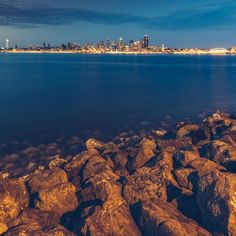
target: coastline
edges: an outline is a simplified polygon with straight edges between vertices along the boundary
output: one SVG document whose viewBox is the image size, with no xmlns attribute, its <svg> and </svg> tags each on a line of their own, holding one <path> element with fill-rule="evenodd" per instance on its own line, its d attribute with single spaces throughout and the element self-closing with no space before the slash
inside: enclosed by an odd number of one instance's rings
<svg viewBox="0 0 236 236">
<path fill-rule="evenodd" d="M 0 172 L 0 198 L 6 200 L 0 202 L 0 234 L 7 236 L 18 235 L 22 233 L 36 235 L 63 235 L 67 236 L 82 235 L 119 235 L 124 231 L 130 236 L 158 234 L 163 236 L 167 233 L 192 236 L 197 234 L 207 236 L 218 234 L 233 234 L 235 230 L 235 203 L 234 190 L 236 186 L 235 166 L 236 158 L 236 115 L 219 111 L 205 118 L 201 124 L 196 125 L 189 122 L 177 124 L 176 130 L 154 130 L 151 134 L 143 136 L 120 134 L 119 140 L 105 143 L 91 138 L 86 141 L 84 150 L 68 160 L 60 156 L 56 156 L 43 166 L 39 164 L 31 167 L 27 173 L 16 176 L 12 173 L 4 171 Z"/>
<path fill-rule="evenodd" d="M 70 50 L 62 51 L 64 50 L 59 51 L 55 50 L 40 50 L 42 51 L 34 50 L 7 50 L 9 51 L 2 50 L 1 52 L 0 50 L 0 54 L 72 54 L 91 55 L 196 55 L 203 56 L 201 55 L 212 56 L 235 56 L 236 52 L 226 53 L 209 53 L 208 51 L 200 52 L 189 51 L 183 52 L 175 51 L 177 52 L 161 52 L 143 51 L 137 52 L 129 51 L 131 52 L 119 51 L 102 52 L 98 51 L 99 52 L 93 51 L 89 52 L 85 52 Z"/>
</svg>

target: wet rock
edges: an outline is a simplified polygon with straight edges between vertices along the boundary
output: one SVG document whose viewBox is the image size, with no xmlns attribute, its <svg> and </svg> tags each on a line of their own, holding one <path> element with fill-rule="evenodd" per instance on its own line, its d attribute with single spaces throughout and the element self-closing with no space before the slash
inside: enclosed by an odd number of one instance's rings
<svg viewBox="0 0 236 236">
<path fill-rule="evenodd" d="M 74 157 L 69 163 L 64 166 L 64 170 L 69 173 L 69 174 L 73 176 L 79 174 L 86 162 L 95 155 L 98 153 L 92 154 L 89 152 L 85 151 Z"/>
<path fill-rule="evenodd" d="M 224 142 L 217 140 L 215 140 L 205 146 L 205 153 L 206 157 L 215 162 L 219 164 L 225 164 L 231 162 L 236 162 L 236 146 L 231 146 L 228 144 Z"/>
<path fill-rule="evenodd" d="M 22 210 L 28 207 L 29 203 L 29 195 L 24 182 L 18 179 L 0 179 L 0 222 L 2 225 L 2 232 L 4 228 L 4 223 L 7 223 L 17 217 L 21 210 Z"/>
<path fill-rule="evenodd" d="M 104 147 L 104 143 L 95 139 L 88 139 L 86 142 L 86 146 L 88 151 L 92 152 L 96 152 L 95 153 L 99 150 L 100 150 Z"/>
<path fill-rule="evenodd" d="M 31 194 L 35 193 L 43 189 L 46 189 L 54 186 L 60 184 L 68 182 L 68 178 L 66 172 L 59 168 L 57 168 L 50 170 L 40 171 L 34 174 L 31 179 L 28 183 L 30 190 Z"/>
<path fill-rule="evenodd" d="M 200 235 L 205 236 L 210 236 L 211 234 L 204 229 L 199 226 L 196 222 L 186 217 L 182 214 L 170 204 L 164 202 L 160 200 L 153 201 L 145 201 L 140 204 L 138 223 L 143 235 L 158 235 L 162 236 L 169 235 L 177 236 L 181 235 L 186 236 L 196 236 Z"/>
<path fill-rule="evenodd" d="M 74 185 L 70 183 L 62 183 L 64 184 L 59 184 L 55 186 L 49 188 L 43 189 L 38 192 L 38 196 L 36 201 L 35 202 L 35 207 L 43 211 L 53 211 L 57 213 L 60 216 L 68 212 L 73 211 L 77 208 L 78 204 L 78 201 L 76 195 L 76 189 Z"/>
<path fill-rule="evenodd" d="M 229 126 L 232 122 L 231 118 L 230 120 L 230 116 L 229 114 L 222 111 L 216 111 L 218 112 L 214 113 L 208 117 L 208 118 L 204 120 L 205 125 L 211 128 L 220 124 L 220 125 L 223 124 L 227 126 Z"/>
<path fill-rule="evenodd" d="M 50 162 L 48 166 L 49 166 L 49 169 L 53 169 L 57 167 L 61 167 L 65 165 L 68 161 L 64 159 L 59 155 L 57 156 L 51 161 Z"/>
<path fill-rule="evenodd" d="M 183 167 L 184 167 L 188 166 L 191 162 L 196 160 L 200 158 L 200 156 L 198 152 L 196 151 L 184 151 L 183 150 L 175 152 L 173 158 L 174 156 L 174 161 L 179 165 Z"/>
<path fill-rule="evenodd" d="M 215 170 L 206 172 L 199 176 L 198 190 L 198 194 L 197 196 L 199 205 L 201 210 L 203 223 L 205 227 L 209 229 L 213 234 L 226 235 L 235 235 L 236 229 L 236 198 L 235 194 L 236 188 L 236 176 L 233 174 L 225 173 L 221 173 Z"/>
<path fill-rule="evenodd" d="M 209 135 L 206 130 L 197 125 L 189 124 L 185 124 L 181 126 L 180 126 L 177 132 L 177 138 L 179 139 L 190 138 L 193 144 L 195 144 L 202 140 L 205 140 L 209 138 Z"/>
<path fill-rule="evenodd" d="M 129 171 L 133 171 L 145 165 L 151 158 L 155 156 L 156 144 L 154 141 L 146 138 L 144 138 L 140 143 L 140 147 L 138 152 L 136 156 L 134 158 L 130 158 L 128 163 L 127 166 L 127 167 Z"/>
</svg>

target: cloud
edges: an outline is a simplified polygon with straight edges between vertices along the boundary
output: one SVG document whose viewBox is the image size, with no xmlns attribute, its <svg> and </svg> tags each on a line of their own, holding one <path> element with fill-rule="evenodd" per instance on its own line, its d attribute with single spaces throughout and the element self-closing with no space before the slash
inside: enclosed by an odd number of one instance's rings
<svg viewBox="0 0 236 236">
<path fill-rule="evenodd" d="M 129 24 L 133 24 L 150 29 L 159 30 L 186 30 L 207 29 L 226 28 L 231 26 L 236 23 L 236 3 L 230 0 L 220 4 L 207 4 L 203 5 L 198 8 L 189 8 L 169 12 L 164 15 L 155 17 L 145 17 L 129 14 L 105 12 L 93 11 L 85 9 L 71 8 L 61 8 L 41 6 L 36 7 L 31 5 L 24 6 L 20 5 L 16 5 L 11 1 L 6 0 L 0 3 L 0 26 L 32 27 L 43 25 L 60 25 L 71 24 L 77 22 L 88 22 L 92 23 L 112 25 Z"/>
</svg>

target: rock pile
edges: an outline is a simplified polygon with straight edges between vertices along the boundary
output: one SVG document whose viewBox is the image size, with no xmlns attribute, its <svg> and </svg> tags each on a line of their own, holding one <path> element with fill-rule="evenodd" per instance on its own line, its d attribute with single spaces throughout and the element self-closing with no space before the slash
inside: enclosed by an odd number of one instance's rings
<svg viewBox="0 0 236 236">
<path fill-rule="evenodd" d="M 194 125 L 189 123 L 178 126 L 176 132 L 170 135 L 168 131 L 157 130 L 143 138 L 137 136 L 121 138 L 119 143 L 104 143 L 90 138 L 86 143 L 87 150 L 77 155 L 70 162 L 59 157 L 51 161 L 48 167 L 37 169 L 29 175 L 17 178 L 3 172 L 0 175 L 0 235 L 11 236 L 33 235 L 40 236 L 48 235 L 57 236 L 87 235 L 96 236 L 139 236 L 143 235 L 178 236 L 212 236 L 236 235 L 236 116 L 219 111 L 209 117 L 200 125 Z"/>
</svg>

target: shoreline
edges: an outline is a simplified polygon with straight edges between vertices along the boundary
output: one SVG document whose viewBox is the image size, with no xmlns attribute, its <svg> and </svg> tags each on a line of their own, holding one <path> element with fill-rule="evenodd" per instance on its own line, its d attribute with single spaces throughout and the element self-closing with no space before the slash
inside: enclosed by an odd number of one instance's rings
<svg viewBox="0 0 236 236">
<path fill-rule="evenodd" d="M 230 53 L 219 53 L 199 52 L 154 52 L 146 52 L 148 51 L 142 52 L 124 52 L 120 51 L 116 52 L 87 52 L 73 51 L 67 50 L 69 51 L 45 51 L 29 50 L 17 51 L 11 50 L 13 51 L 0 51 L 0 54 L 71 54 L 90 55 L 188 55 L 207 56 L 235 56 L 236 54 L 236 52 Z"/>
<path fill-rule="evenodd" d="M 178 123 L 175 130 L 155 130 L 150 134 L 144 136 L 120 134 L 119 140 L 105 143 L 91 138 L 86 141 L 84 150 L 69 159 L 59 156 L 50 159 L 46 166 L 39 163 L 31 167 L 28 172 L 17 177 L 3 169 L 0 173 L 0 198 L 4 200 L 0 202 L 0 234 L 7 236 L 19 235 L 23 233 L 29 235 L 60 235 L 64 236 L 87 235 L 95 236 L 100 235 L 113 235 L 122 236 L 124 231 L 130 236 L 177 234 L 193 236 L 197 234 L 204 236 L 230 234 L 234 235 L 236 229 L 235 222 L 236 216 L 235 209 L 236 169 L 236 115 L 218 111 L 203 120 L 201 124 L 196 125 L 189 122 L 182 122 Z"/>
</svg>

